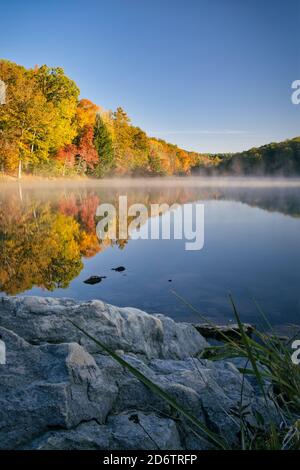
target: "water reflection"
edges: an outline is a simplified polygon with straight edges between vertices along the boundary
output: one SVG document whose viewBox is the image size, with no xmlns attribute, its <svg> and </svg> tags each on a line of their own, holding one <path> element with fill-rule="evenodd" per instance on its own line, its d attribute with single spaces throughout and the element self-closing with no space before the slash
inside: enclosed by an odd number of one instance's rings
<svg viewBox="0 0 300 470">
<path fill-rule="evenodd" d="M 110 186 L 82 185 L 39 187 L 2 186 L 0 193 L 0 291 L 13 295 L 23 293 L 67 295 L 85 299 L 97 297 L 121 305 L 132 305 L 154 311 L 163 311 L 178 318 L 186 310 L 170 299 L 169 286 L 159 284 L 170 280 L 198 306 L 206 307 L 212 317 L 229 312 L 223 305 L 226 288 L 232 285 L 238 290 L 245 286 L 246 281 L 241 274 L 243 269 L 253 273 L 252 288 L 262 297 L 259 286 L 262 282 L 259 277 L 264 270 L 267 259 L 278 260 L 273 269 L 279 271 L 270 276 L 275 283 L 281 278 L 282 296 L 289 311 L 289 318 L 296 322 L 299 311 L 299 297 L 288 289 L 300 280 L 299 271 L 294 265 L 287 266 L 278 252 L 286 243 L 290 244 L 289 252 L 295 260 L 299 259 L 299 247 L 294 239 L 300 224 L 290 227 L 286 219 L 280 219 L 278 225 L 281 239 L 270 254 L 267 243 L 272 244 L 272 223 L 262 214 L 273 213 L 288 215 L 297 222 L 300 214 L 300 188 L 296 185 L 231 185 L 163 184 L 153 184 L 146 182 L 141 185 L 119 186 L 115 182 Z M 149 207 L 153 203 L 181 204 L 197 201 L 204 201 L 206 206 L 206 244 L 204 253 L 186 254 L 181 243 L 177 241 L 132 241 L 129 248 L 129 240 L 99 241 L 96 234 L 96 208 L 101 203 L 111 203 L 117 207 L 119 195 L 128 195 L 128 204 L 141 203 Z M 122 258 L 115 255 L 116 251 L 127 251 L 126 263 L 134 270 L 144 261 L 144 272 L 136 278 L 129 271 L 122 287 L 113 280 L 101 282 L 101 291 L 83 285 L 83 278 L 95 274 L 102 274 Z M 221 277 L 227 269 L 228 257 L 224 256 L 223 250 L 231 257 L 235 272 L 227 272 L 227 285 Z M 249 249 L 244 243 L 247 238 L 247 232 L 256 239 L 253 247 Z M 251 207 L 265 210 L 252 219 Z M 243 224 L 243 231 L 237 236 L 236 223 Z M 234 240 L 235 246 L 226 245 L 226 239 Z M 269 286 L 264 285 L 265 294 L 270 297 Z M 156 258 L 155 272 L 151 263 Z M 255 260 L 257 272 L 252 265 Z M 237 203 L 243 203 L 244 210 Z M 222 235 L 217 241 L 216 234 Z M 170 257 L 176 258 L 176 264 Z"/>
</svg>

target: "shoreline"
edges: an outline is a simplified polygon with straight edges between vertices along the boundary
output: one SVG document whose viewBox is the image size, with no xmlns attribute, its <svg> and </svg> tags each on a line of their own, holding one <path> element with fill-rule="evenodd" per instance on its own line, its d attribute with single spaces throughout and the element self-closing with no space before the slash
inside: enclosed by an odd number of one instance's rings
<svg viewBox="0 0 300 470">
<path fill-rule="evenodd" d="M 149 186 L 154 187 L 158 187 L 162 184 L 167 187 L 178 187 L 182 186 L 199 187 L 239 187 L 243 188 L 270 187 L 300 187 L 300 177 L 264 176 L 184 176 L 146 177 L 116 177 L 98 179 L 80 176 L 68 177 L 61 177 L 23 176 L 22 179 L 5 175 L 0 177 L 0 187 L 20 185 L 25 187 L 31 186 L 38 187 L 46 183 L 50 186 L 54 185 L 59 186 L 76 186 L 76 185 L 92 187 L 131 188 Z"/>
</svg>

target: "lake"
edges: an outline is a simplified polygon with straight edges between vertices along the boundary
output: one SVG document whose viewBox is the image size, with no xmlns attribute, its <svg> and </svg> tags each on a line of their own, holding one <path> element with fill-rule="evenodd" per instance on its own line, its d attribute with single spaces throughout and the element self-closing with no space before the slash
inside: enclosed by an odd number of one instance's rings
<svg viewBox="0 0 300 470">
<path fill-rule="evenodd" d="M 232 322 L 233 314 L 228 295 L 232 294 L 244 321 L 260 325 L 263 319 L 257 308 L 257 302 L 273 325 L 300 324 L 300 179 L 224 179 L 179 178 L 173 179 L 54 182 L 31 182 L 0 184 L 0 290 L 3 294 L 66 297 L 83 300 L 98 299 L 120 306 L 132 306 L 154 313 L 164 313 L 179 321 L 198 321 L 198 315 L 177 297 L 174 292 L 181 296 L 208 318 L 219 323 Z M 201 203 L 204 207 L 204 247 L 197 251 L 186 251 L 184 239 L 162 239 L 99 240 L 96 233 L 97 219 L 96 215 L 97 207 L 103 203 L 118 204 L 118 197 L 124 195 L 128 196 L 128 204 L 138 203 L 147 206 L 162 203 L 183 205 Z M 100 283 L 93 285 L 83 283 L 91 276 L 107 276 Z M 164 219 L 165 215 L 154 217 L 154 224 Z M 147 230 L 150 219 L 141 226 L 141 231 Z M 125 267 L 125 271 L 118 272 L 111 269 L 120 266 Z"/>
</svg>

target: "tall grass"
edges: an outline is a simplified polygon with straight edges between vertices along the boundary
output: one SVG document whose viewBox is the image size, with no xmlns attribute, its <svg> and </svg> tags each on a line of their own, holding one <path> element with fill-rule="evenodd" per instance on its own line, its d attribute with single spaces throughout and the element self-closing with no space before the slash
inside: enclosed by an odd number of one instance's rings
<svg viewBox="0 0 300 470">
<path fill-rule="evenodd" d="M 244 358 L 247 366 L 238 368 L 244 378 L 251 377 L 255 379 L 264 398 L 269 424 L 266 423 L 262 416 L 256 416 L 261 425 L 261 429 L 253 431 L 247 424 L 246 419 L 242 416 L 245 410 L 241 410 L 240 418 L 241 426 L 240 433 L 241 437 L 240 448 L 245 449 L 277 450 L 290 449 L 300 449 L 300 367 L 292 362 L 291 340 L 284 341 L 276 334 L 266 316 L 257 303 L 255 303 L 263 321 L 272 334 L 267 334 L 256 330 L 254 338 L 247 336 L 244 330 L 240 315 L 232 296 L 228 295 L 239 330 L 239 337 L 236 341 L 222 333 L 224 343 L 220 346 L 212 346 L 206 349 L 204 357 L 215 361 L 227 359 Z M 205 316 L 174 291 L 174 295 L 188 306 L 204 321 L 216 326 L 213 322 L 209 321 Z M 274 420 L 274 407 L 277 411 L 278 419 Z"/>
</svg>

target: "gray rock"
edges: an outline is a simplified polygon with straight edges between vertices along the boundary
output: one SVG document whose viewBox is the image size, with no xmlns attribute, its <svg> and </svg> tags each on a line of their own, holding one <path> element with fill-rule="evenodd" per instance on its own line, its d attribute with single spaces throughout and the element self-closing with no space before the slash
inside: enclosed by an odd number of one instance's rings
<svg viewBox="0 0 300 470">
<path fill-rule="evenodd" d="M 162 315 L 150 315 L 134 308 L 118 308 L 99 301 L 77 302 L 71 300 L 30 297 L 0 299 L 0 333 L 6 345 L 7 364 L 0 366 L 0 448 L 5 449 L 144 449 L 209 449 L 214 447 L 205 434 L 172 409 L 168 403 L 152 392 L 132 374 L 109 356 L 104 353 L 68 320 L 76 323 L 114 350 L 133 366 L 171 395 L 176 402 L 212 431 L 216 433 L 233 446 L 237 443 L 240 425 L 238 413 L 241 406 L 247 410 L 246 423 L 258 428 L 257 411 L 267 420 L 276 418 L 276 411 L 270 401 L 268 413 L 263 398 L 257 389 L 247 380 L 242 381 L 242 376 L 234 364 L 227 361 L 214 362 L 200 359 L 196 356 L 208 344 L 190 324 L 178 323 Z M 137 415 L 139 419 L 131 420 L 131 415 Z"/>
<path fill-rule="evenodd" d="M 55 431 L 47 433 L 32 442 L 26 449 L 51 450 L 117 450 L 121 449 L 130 450 L 166 450 L 181 450 L 181 445 L 179 435 L 174 421 L 151 414 L 137 413 L 139 425 L 131 420 L 132 414 L 127 413 L 116 416 L 111 416 L 108 421 L 107 425 L 100 425 L 94 421 L 83 423 L 75 429 L 68 431 Z"/>
<path fill-rule="evenodd" d="M 146 414 L 139 412 L 137 414 L 140 425 L 128 419 L 134 414 L 129 413 L 121 414 L 110 417 L 108 421 L 108 426 L 112 428 L 112 433 L 110 445 L 111 449 L 141 450 L 143 449 L 152 450 L 162 449 L 160 450 L 181 450 L 181 445 L 180 440 L 176 425 L 174 421 L 154 414 Z"/>
<path fill-rule="evenodd" d="M 67 430 L 51 431 L 46 433 L 24 446 L 23 449 L 30 450 L 104 450 L 109 449 L 111 432 L 109 428 L 105 425 L 101 425 L 93 420 L 89 422 L 82 423 L 73 429 Z"/>
<path fill-rule="evenodd" d="M 126 360 L 172 396 L 184 409 L 188 411 L 209 428 L 224 438 L 230 445 L 237 442 L 240 425 L 239 419 L 235 415 L 242 406 L 247 408 L 247 416 L 246 421 L 253 426 L 258 426 L 256 415 L 257 411 L 264 416 L 268 416 L 264 399 L 256 393 L 254 389 L 247 380 L 242 381 L 242 376 L 234 365 L 229 362 L 216 363 L 206 360 L 201 360 L 194 358 L 179 361 L 173 360 L 154 360 L 146 364 L 138 358 L 130 356 L 124 356 Z M 133 410 L 137 409 L 149 412 L 155 410 L 165 415 L 174 415 L 169 405 L 152 392 L 133 376 L 126 373 L 122 374 L 118 371 L 118 395 L 114 405 L 114 412 L 119 413 L 129 409 Z M 189 449 L 191 438 L 195 447 L 197 440 L 199 448 L 204 444 L 199 441 L 205 440 L 205 435 L 200 431 L 200 440 L 192 433 L 190 424 L 185 420 L 180 419 L 180 427 L 182 440 Z M 276 420 L 276 410 L 270 401 L 269 404 L 272 418 Z M 211 444 L 204 442 L 205 448 L 209 448 Z"/>
<path fill-rule="evenodd" d="M 1 297 L 0 302 L 0 325 L 15 332 L 32 344 L 74 342 L 81 344 L 88 352 L 93 353 L 99 352 L 98 346 L 74 327 L 70 320 L 84 329 L 111 348 L 146 356 L 148 358 L 164 358 L 181 359 L 195 355 L 208 345 L 205 339 L 189 324 L 177 323 L 170 319 L 161 315 L 150 315 L 140 310 L 133 308 L 119 308 L 100 301 L 78 302 L 67 299 L 61 299 L 30 297 Z"/>
<path fill-rule="evenodd" d="M 112 406 L 117 393 L 116 386 L 104 379 L 94 360 L 82 347 L 75 343 L 53 345 L 33 346 L 12 332 L 0 327 L 0 333 L 6 345 L 7 353 L 7 361 L 5 365 L 0 365 L 0 445 L 2 449 L 15 448 L 52 427 L 57 427 L 69 429 L 86 420 L 96 419 L 100 422 L 104 422 Z"/>
</svg>

